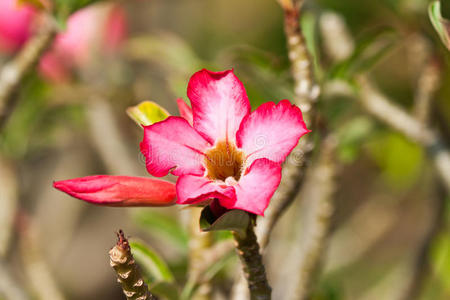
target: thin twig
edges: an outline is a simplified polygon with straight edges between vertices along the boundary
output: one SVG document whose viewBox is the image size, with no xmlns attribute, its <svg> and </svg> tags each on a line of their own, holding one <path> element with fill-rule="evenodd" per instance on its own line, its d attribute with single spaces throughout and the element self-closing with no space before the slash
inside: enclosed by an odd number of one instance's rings
<svg viewBox="0 0 450 300">
<path fill-rule="evenodd" d="M 156 300 L 156 298 L 149 292 L 148 287 L 144 280 L 137 264 L 134 259 L 128 241 L 121 229 L 118 233 L 118 240 L 116 245 L 109 251 L 110 260 L 110 264 L 117 274 L 118 280 L 122 287 L 123 292 L 128 300 Z"/>
<path fill-rule="evenodd" d="M 262 261 L 262 257 L 259 251 L 259 247 L 252 223 L 247 228 L 246 236 L 242 236 L 235 232 L 233 233 L 236 243 L 237 252 L 242 263 L 245 277 L 247 281 L 250 292 L 250 300 L 271 300 L 271 288 L 268 283 L 264 265 Z"/>
<path fill-rule="evenodd" d="M 14 94 L 19 88 L 23 80 L 33 69 L 38 62 L 42 54 L 52 43 L 57 32 L 56 25 L 51 21 L 50 16 L 44 20 L 44 23 L 40 31 L 26 43 L 24 47 L 13 60 L 7 63 L 0 71 L 0 130 L 5 125 L 6 121 L 11 113 L 15 104 L 17 98 Z"/>
<path fill-rule="evenodd" d="M 283 0 L 278 0 L 284 12 L 284 25 L 289 57 L 291 64 L 291 69 L 294 82 L 295 102 L 301 108 L 305 122 L 310 127 L 313 120 L 315 111 L 314 105 L 319 94 L 320 90 L 318 86 L 315 82 L 312 66 L 312 61 L 306 47 L 306 43 L 300 27 L 299 19 L 303 1 Z M 299 189 L 304 173 L 305 163 L 313 149 L 313 144 L 309 136 L 305 136 L 288 157 L 283 168 L 282 180 L 279 187 L 272 198 L 271 204 L 265 213 L 265 217 L 258 220 L 257 233 L 259 244 L 263 250 L 268 244 L 270 235 L 276 223 L 285 210 L 292 202 Z"/>
<path fill-rule="evenodd" d="M 311 283 L 313 278 L 317 275 L 321 259 L 328 235 L 334 206 L 332 199 L 336 188 L 334 179 L 337 171 L 337 165 L 335 156 L 335 152 L 337 144 L 335 138 L 330 135 L 323 139 L 320 145 L 321 151 L 316 165 L 310 168 L 306 178 L 304 187 L 297 197 L 303 199 L 302 205 L 300 205 L 299 213 L 302 217 L 298 218 L 299 222 L 295 227 L 301 228 L 293 239 L 291 249 L 287 257 L 280 282 L 275 286 L 274 295 L 276 299 L 300 300 L 308 298 Z"/>
</svg>

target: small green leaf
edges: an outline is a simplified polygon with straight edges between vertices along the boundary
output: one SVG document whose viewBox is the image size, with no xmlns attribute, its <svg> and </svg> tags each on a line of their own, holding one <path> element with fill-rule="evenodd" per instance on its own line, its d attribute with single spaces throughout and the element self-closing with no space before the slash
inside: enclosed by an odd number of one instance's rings
<svg viewBox="0 0 450 300">
<path fill-rule="evenodd" d="M 129 107 L 126 111 L 129 117 L 135 121 L 138 125 L 143 126 L 147 126 L 165 120 L 170 114 L 163 108 L 157 104 L 151 101 L 145 101 L 135 106 Z"/>
<path fill-rule="evenodd" d="M 430 3 L 428 11 L 430 20 L 433 26 L 437 32 L 443 44 L 450 50 L 450 39 L 449 35 L 450 27 L 450 21 L 446 19 L 443 18 L 441 14 L 441 5 L 440 1 L 435 1 L 431 3 Z"/>
<path fill-rule="evenodd" d="M 248 213 L 242 210 L 231 210 L 225 213 L 218 218 L 215 218 L 209 206 L 207 206 L 201 211 L 200 224 L 201 231 L 231 230 L 235 232 L 242 236 L 246 236 L 246 231 L 250 223 L 250 218 Z"/>
<path fill-rule="evenodd" d="M 145 273 L 150 277 L 150 283 L 163 281 L 170 283 L 174 281 L 174 277 L 167 265 L 161 257 L 153 250 L 147 245 L 140 241 L 136 240 L 130 241 L 130 245 L 132 249 L 132 253 L 139 265 L 143 268 Z"/>
<path fill-rule="evenodd" d="M 358 41 L 355 49 L 353 53 L 349 58 L 334 65 L 328 73 L 328 77 L 332 79 L 340 78 L 343 79 L 350 79 L 355 74 L 360 73 L 369 69 L 379 61 L 393 46 L 396 40 L 397 36 L 393 30 L 389 29 L 385 29 L 363 35 L 365 36 Z"/>
</svg>

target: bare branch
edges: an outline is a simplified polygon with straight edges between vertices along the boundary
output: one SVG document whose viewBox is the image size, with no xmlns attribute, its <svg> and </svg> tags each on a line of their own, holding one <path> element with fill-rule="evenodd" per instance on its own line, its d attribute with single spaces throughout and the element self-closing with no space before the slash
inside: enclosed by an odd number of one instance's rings
<svg viewBox="0 0 450 300">
<path fill-rule="evenodd" d="M 314 104 L 319 94 L 320 90 L 315 81 L 312 69 L 312 61 L 306 47 L 306 43 L 300 27 L 299 20 L 301 8 L 303 1 L 283 0 L 278 0 L 284 12 L 284 26 L 288 50 L 288 55 L 291 62 L 291 69 L 294 82 L 295 102 L 301 109 L 306 123 L 310 128 L 314 117 Z M 283 167 L 282 180 L 279 187 L 272 198 L 271 203 L 265 214 L 265 217 L 260 219 L 256 231 L 260 245 L 263 250 L 268 244 L 270 235 L 277 221 L 285 210 L 292 202 L 299 189 L 302 178 L 304 173 L 305 163 L 313 149 L 313 144 L 309 136 L 305 136 L 287 158 L 287 162 Z"/>
</svg>

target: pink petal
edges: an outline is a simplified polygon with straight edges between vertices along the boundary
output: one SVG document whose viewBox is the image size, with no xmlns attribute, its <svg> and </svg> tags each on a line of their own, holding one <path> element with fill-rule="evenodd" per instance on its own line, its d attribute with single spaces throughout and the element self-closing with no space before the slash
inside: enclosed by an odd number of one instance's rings
<svg viewBox="0 0 450 300">
<path fill-rule="evenodd" d="M 310 132 L 307 128 L 303 120 L 301 111 L 297 106 L 293 105 L 287 100 L 282 100 L 277 106 L 272 102 L 268 102 L 263 104 L 243 120 L 236 136 L 237 142 L 237 146 L 242 149 L 247 156 L 247 165 L 251 165 L 252 162 L 259 158 L 267 158 L 278 163 L 282 163 L 286 157 L 297 144 L 300 137 Z"/>
<path fill-rule="evenodd" d="M 157 179 L 137 177 L 97 175 L 54 182 L 53 186 L 58 189 L 76 198 L 95 204 L 109 206 L 166 206 L 175 204 L 175 185 L 169 182 Z"/>
<path fill-rule="evenodd" d="M 228 205 L 221 200 L 221 205 L 229 209 L 240 209 L 259 215 L 264 215 L 264 212 L 268 205 L 272 196 L 279 185 L 281 178 L 281 165 L 267 159 L 263 158 L 254 161 L 243 177 L 239 180 L 238 184 L 234 186 L 236 193 L 236 197 L 237 201 L 232 205 Z"/>
<path fill-rule="evenodd" d="M 218 140 L 227 140 L 235 143 L 235 135 L 243 118 L 250 113 L 250 104 L 244 87 L 240 80 L 234 75 L 233 70 L 218 72 L 213 72 L 203 69 L 192 76 L 188 84 L 187 93 L 192 105 L 194 128 L 212 144 Z"/>
<path fill-rule="evenodd" d="M 141 151 L 145 156 L 147 169 L 150 174 L 158 177 L 167 175 L 170 170 L 172 174 L 179 176 L 184 174 L 203 175 L 205 170 L 202 164 L 205 150 L 210 147 L 207 141 L 191 127 L 185 119 L 171 116 L 163 121 L 144 127 L 144 138 L 140 145 Z"/>
<path fill-rule="evenodd" d="M 212 181 L 205 177 L 201 176 L 184 175 L 179 177 L 176 184 L 177 196 L 178 200 L 177 201 L 178 204 L 199 204 L 203 202 L 212 198 L 216 198 L 220 200 L 229 201 L 235 202 L 235 193 L 234 188 L 223 183 L 221 185 L 217 182 Z"/>
<path fill-rule="evenodd" d="M 190 125 L 192 126 L 193 122 L 193 115 L 192 110 L 185 102 L 182 98 L 178 98 L 177 101 L 178 109 L 180 113 L 180 116 L 187 120 Z"/>
<path fill-rule="evenodd" d="M 18 50 L 26 41 L 30 37 L 33 22 L 36 19 L 37 13 L 30 5 L 19 5 L 18 0 L 0 0 L 0 52 L 4 52 L 11 53 Z"/>
</svg>

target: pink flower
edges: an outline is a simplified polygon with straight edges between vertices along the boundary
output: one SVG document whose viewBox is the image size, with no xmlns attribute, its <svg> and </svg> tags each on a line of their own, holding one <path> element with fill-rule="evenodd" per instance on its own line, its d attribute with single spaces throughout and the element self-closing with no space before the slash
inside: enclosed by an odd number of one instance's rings
<svg viewBox="0 0 450 300">
<path fill-rule="evenodd" d="M 0 0 L 0 52 L 12 53 L 18 50 L 25 42 L 29 37 L 31 33 L 31 26 L 36 15 L 36 13 L 32 7 L 25 5 L 19 5 L 16 0 Z"/>
<path fill-rule="evenodd" d="M 136 177 L 97 175 L 54 182 L 53 186 L 58 189 L 74 197 L 94 204 L 110 206 L 166 206 L 175 204 L 175 187 L 173 183 L 157 179 Z"/>
<path fill-rule="evenodd" d="M 125 13 L 122 7 L 118 5 L 94 5 L 83 9 L 77 12 L 70 17 L 67 24 L 67 30 L 63 33 L 58 35 L 53 46 L 41 59 L 39 68 L 42 74 L 47 78 L 54 81 L 63 81 L 69 78 L 71 70 L 84 67 L 88 65 L 101 55 L 107 54 L 111 55 L 118 51 L 127 35 L 127 23 Z"/>
<path fill-rule="evenodd" d="M 141 150 L 145 157 L 148 172 L 155 176 L 165 176 L 170 172 L 174 175 L 179 176 L 176 185 L 178 204 L 194 204 L 207 203 L 212 199 L 217 199 L 220 205 L 228 209 L 240 209 L 262 216 L 281 179 L 281 165 L 287 156 L 297 144 L 300 137 L 309 132 L 303 120 L 301 110 L 284 99 L 278 104 L 267 102 L 251 113 L 250 106 L 244 86 L 231 70 L 220 72 L 201 70 L 192 76 L 188 85 L 187 94 L 192 106 L 192 124 L 187 105 L 178 101 L 182 117 L 170 117 L 165 120 L 144 128 L 144 137 L 141 143 Z"/>
</svg>

